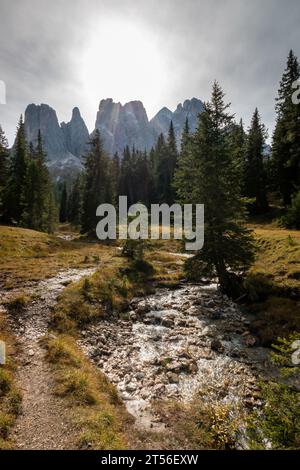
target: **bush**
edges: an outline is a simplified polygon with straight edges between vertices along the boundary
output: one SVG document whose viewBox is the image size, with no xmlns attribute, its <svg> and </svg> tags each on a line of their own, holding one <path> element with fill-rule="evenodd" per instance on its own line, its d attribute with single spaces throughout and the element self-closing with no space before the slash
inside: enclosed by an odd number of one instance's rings
<svg viewBox="0 0 300 470">
<path fill-rule="evenodd" d="M 63 365 L 73 366 L 76 367 L 80 367 L 81 362 L 79 357 L 75 354 L 72 344 L 68 339 L 63 336 L 55 338 L 49 338 L 46 343 L 47 351 L 47 358 L 50 363 L 55 364 L 59 363 Z"/>
<path fill-rule="evenodd" d="M 283 225 L 287 228 L 296 229 L 300 229 L 300 191 L 294 195 L 292 199 L 292 203 L 287 212 L 285 216 L 283 216 L 281 220 Z"/>
<path fill-rule="evenodd" d="M 265 301 L 271 294 L 274 289 L 272 282 L 265 273 L 259 272 L 249 273 L 244 282 L 244 287 L 247 294 L 248 299 L 252 302 L 258 302 Z"/>
<path fill-rule="evenodd" d="M 165 448 L 177 449 L 181 448 L 208 450 L 224 450 L 237 448 L 237 437 L 239 432 L 240 420 L 240 410 L 237 406 L 233 407 L 228 404 L 221 404 L 204 402 L 202 397 L 196 397 L 191 403 L 187 404 L 174 401 L 169 401 L 156 402 L 155 407 L 155 411 L 168 426 L 168 440 Z M 172 447 L 168 447 L 171 443 Z"/>
<path fill-rule="evenodd" d="M 143 240 L 138 239 L 138 240 L 129 239 L 124 243 L 122 251 L 122 255 L 130 259 L 143 259 L 144 253 L 144 244 Z"/>
<path fill-rule="evenodd" d="M 22 294 L 18 296 L 7 302 L 5 305 L 9 311 L 9 312 L 18 314 L 24 311 L 28 305 L 31 299 L 26 295 Z"/>
<path fill-rule="evenodd" d="M 3 438 L 7 438 L 7 437 L 9 430 L 13 423 L 13 418 L 7 414 L 0 411 L 0 437 Z"/>
<path fill-rule="evenodd" d="M 58 396 L 63 397 L 67 396 L 76 403 L 80 405 L 94 405 L 96 402 L 96 398 L 94 392 L 91 388 L 89 379 L 88 375 L 84 372 L 80 370 L 74 370 L 66 372 L 62 378 L 56 392 Z"/>
<path fill-rule="evenodd" d="M 251 331 L 259 338 L 261 345 L 269 346 L 280 336 L 287 336 L 294 331 L 300 330 L 300 303 L 286 298 L 270 296 L 265 302 L 251 305 L 250 308 L 251 312 L 255 314 L 256 318 L 251 322 Z"/>
<path fill-rule="evenodd" d="M 1 368 L 0 369 L 0 397 L 3 396 L 10 390 L 12 382 L 11 374 L 8 371 Z"/>
<path fill-rule="evenodd" d="M 184 271 L 186 276 L 189 281 L 193 282 L 197 282 L 203 280 L 203 278 L 211 278 L 216 275 L 213 271 L 210 265 L 204 262 L 198 255 L 192 257 L 187 259 L 184 264 Z"/>
<path fill-rule="evenodd" d="M 299 392 L 295 391 L 286 385 L 279 384 L 274 382 L 270 382 L 262 386 L 262 398 L 266 402 L 262 411 L 255 411 L 249 421 L 248 430 L 248 434 L 251 443 L 251 447 L 255 449 L 264 449 L 269 444 L 274 449 L 300 449 L 300 409 Z"/>
</svg>

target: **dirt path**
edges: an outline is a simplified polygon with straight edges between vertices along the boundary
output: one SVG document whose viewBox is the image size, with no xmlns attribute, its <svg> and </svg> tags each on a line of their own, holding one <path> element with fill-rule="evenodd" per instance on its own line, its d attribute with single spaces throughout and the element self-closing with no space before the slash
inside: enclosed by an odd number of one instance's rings
<svg viewBox="0 0 300 470">
<path fill-rule="evenodd" d="M 16 336 L 20 347 L 19 366 L 17 373 L 17 383 L 23 394 L 22 409 L 12 433 L 11 437 L 16 449 L 74 449 L 74 428 L 67 417 L 67 411 L 63 401 L 52 393 L 54 384 L 51 371 L 45 359 L 45 352 L 39 341 L 47 333 L 50 309 L 55 303 L 58 295 L 68 283 L 76 281 L 82 277 L 91 274 L 95 269 L 82 269 L 80 270 L 70 270 L 60 273 L 55 277 L 39 283 L 33 291 L 37 298 L 17 319 L 10 317 L 10 326 Z"/>
</svg>

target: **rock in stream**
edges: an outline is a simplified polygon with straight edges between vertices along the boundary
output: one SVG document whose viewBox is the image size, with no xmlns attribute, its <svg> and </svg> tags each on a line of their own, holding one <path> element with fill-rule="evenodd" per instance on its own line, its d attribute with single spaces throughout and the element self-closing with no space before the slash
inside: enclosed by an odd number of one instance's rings
<svg viewBox="0 0 300 470">
<path fill-rule="evenodd" d="M 257 372 L 264 367 L 268 352 L 267 348 L 255 347 L 255 340 L 248 331 L 249 322 L 238 306 L 217 291 L 216 286 L 200 286 L 186 285 L 175 290 L 161 289 L 146 298 L 136 298 L 132 301 L 128 315 L 130 320 L 104 321 L 91 325 L 83 332 L 79 343 L 96 365 L 104 372 L 119 391 L 128 409 L 136 418 L 136 423 L 139 427 L 161 429 L 165 425 L 159 421 L 152 408 L 153 401 L 169 399 L 188 402 L 199 392 L 208 400 L 236 404 L 241 403 L 245 406 L 254 406 L 257 402 Z"/>
</svg>

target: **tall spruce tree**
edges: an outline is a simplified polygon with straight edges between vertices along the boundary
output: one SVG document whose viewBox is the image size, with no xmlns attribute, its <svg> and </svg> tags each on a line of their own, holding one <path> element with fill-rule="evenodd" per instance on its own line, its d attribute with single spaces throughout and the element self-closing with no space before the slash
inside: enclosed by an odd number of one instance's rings
<svg viewBox="0 0 300 470">
<path fill-rule="evenodd" d="M 118 202 L 119 190 L 120 169 L 120 158 L 118 153 L 117 151 L 114 155 L 110 165 L 110 171 L 112 188 L 112 192 L 113 200 L 115 204 Z"/>
<path fill-rule="evenodd" d="M 8 142 L 3 131 L 0 125 L 0 219 L 3 218 L 3 213 L 5 201 L 6 192 L 8 188 L 7 183 L 8 183 L 8 179 L 9 157 Z"/>
<path fill-rule="evenodd" d="M 246 196 L 255 200 L 254 209 L 256 213 L 263 213 L 267 211 L 269 207 L 268 205 L 266 189 L 266 175 L 265 173 L 263 152 L 264 148 L 266 133 L 265 127 L 261 122 L 260 116 L 257 108 L 256 108 L 253 115 L 250 128 L 247 137 L 245 155 L 245 172 Z"/>
<path fill-rule="evenodd" d="M 236 166 L 237 171 L 239 172 L 240 176 L 241 186 L 240 184 L 242 195 L 245 196 L 246 192 L 246 168 L 245 155 L 246 141 L 247 135 L 244 129 L 242 118 L 239 123 L 233 123 L 230 129 L 230 136 L 232 149 L 231 149 L 233 160 Z"/>
<path fill-rule="evenodd" d="M 169 157 L 169 151 L 168 146 L 162 133 L 158 138 L 157 143 L 155 147 L 155 183 L 157 202 L 162 203 L 167 203 L 172 204 L 173 200 L 173 192 L 171 188 L 172 181 L 172 177 L 171 168 Z"/>
<path fill-rule="evenodd" d="M 24 195 L 26 191 L 26 183 L 28 160 L 28 152 L 23 121 L 23 117 L 21 116 L 18 124 L 16 137 L 9 170 L 9 181 L 7 194 L 7 198 L 5 206 L 5 220 L 20 224 L 24 208 Z"/>
<path fill-rule="evenodd" d="M 103 203 L 112 203 L 112 191 L 109 168 L 109 158 L 103 149 L 103 143 L 99 131 L 96 130 L 90 142 L 90 149 L 85 158 L 85 165 L 84 184 L 83 195 L 81 228 L 83 233 L 91 233 L 95 231 L 98 220 L 96 216 L 96 210 L 99 205 Z"/>
<path fill-rule="evenodd" d="M 61 223 L 65 223 L 67 221 L 68 217 L 68 195 L 66 182 L 63 183 L 63 185 L 60 200 L 59 219 L 59 220 Z"/>
<path fill-rule="evenodd" d="M 134 176 L 134 165 L 133 156 L 128 146 L 126 146 L 123 153 L 123 158 L 120 167 L 120 171 L 118 189 L 118 193 L 123 196 L 127 196 L 128 200 L 128 205 L 134 204 L 136 202 L 135 197 Z"/>
<path fill-rule="evenodd" d="M 205 238 L 204 247 L 192 258 L 187 262 L 187 271 L 194 273 L 197 268 L 199 275 L 216 275 L 219 280 L 221 290 L 229 295 L 236 296 L 239 290 L 236 273 L 242 273 L 248 268 L 253 258 L 253 243 L 251 235 L 243 223 L 245 212 L 240 191 L 240 179 L 232 155 L 229 129 L 232 123 L 232 117 L 228 112 L 229 105 L 224 103 L 224 94 L 220 86 L 215 81 L 212 91 L 211 101 L 205 105 L 205 110 L 199 117 L 198 127 L 192 141 L 191 157 L 192 161 L 191 170 L 192 184 L 187 180 L 182 179 L 178 184 L 177 191 L 181 202 L 203 203 L 205 207 Z M 191 185 L 186 193 L 181 187 L 185 184 Z"/>
<path fill-rule="evenodd" d="M 190 170 L 194 167 L 193 166 L 192 141 L 193 137 L 190 133 L 188 118 L 186 118 L 185 124 L 182 135 L 181 140 L 181 146 L 179 155 L 176 166 L 174 177 L 174 181 L 173 185 L 176 190 L 177 198 L 179 200 L 183 203 L 189 203 L 191 202 L 190 198 L 193 188 L 197 183 L 194 172 Z"/>
<path fill-rule="evenodd" d="M 73 183 L 71 188 L 70 195 L 68 201 L 68 221 L 72 223 L 73 225 L 78 226 L 80 225 L 81 217 L 82 203 L 83 181 L 83 176 L 79 174 Z"/>
<path fill-rule="evenodd" d="M 26 227 L 41 231 L 53 233 L 57 220 L 56 206 L 54 200 L 53 188 L 50 176 L 46 164 L 46 153 L 44 152 L 41 133 L 39 129 L 36 148 L 30 143 L 27 160 L 26 186 L 23 195 L 23 210 L 21 218 L 21 224 Z"/>
<path fill-rule="evenodd" d="M 300 185 L 300 105 L 295 105 L 292 101 L 292 96 L 294 92 L 293 83 L 300 78 L 299 64 L 297 58 L 291 50 L 288 56 L 286 69 L 283 74 L 278 93 L 276 108 L 277 117 L 275 130 L 273 135 L 272 156 L 272 163 L 274 168 L 275 180 L 275 184 L 280 192 L 285 205 L 289 205 L 293 194 Z"/>
</svg>

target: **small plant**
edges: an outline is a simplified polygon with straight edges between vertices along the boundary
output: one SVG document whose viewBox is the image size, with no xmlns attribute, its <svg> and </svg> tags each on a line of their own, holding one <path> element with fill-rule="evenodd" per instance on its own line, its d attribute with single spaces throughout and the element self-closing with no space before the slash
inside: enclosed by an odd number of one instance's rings
<svg viewBox="0 0 300 470">
<path fill-rule="evenodd" d="M 291 205 L 287 211 L 286 215 L 282 217 L 281 222 L 286 228 L 296 229 L 300 229 L 300 191 L 293 196 Z"/>
<path fill-rule="evenodd" d="M 142 240 L 138 240 L 128 239 L 124 244 L 122 251 L 122 255 L 130 259 L 143 259 L 144 255 L 144 241 Z"/>
<path fill-rule="evenodd" d="M 59 362 L 60 364 L 78 367 L 81 365 L 80 357 L 77 357 L 72 346 L 72 343 L 63 336 L 55 338 L 49 338 L 46 343 L 47 351 L 47 358 L 50 363 L 55 364 Z"/>
<path fill-rule="evenodd" d="M 56 391 L 57 395 L 62 397 L 67 396 L 73 401 L 77 404 L 82 405 L 94 405 L 96 402 L 95 394 L 94 393 L 90 386 L 89 378 L 83 371 L 79 370 L 73 370 L 63 375 L 61 382 Z"/>
<path fill-rule="evenodd" d="M 272 345 L 274 350 L 272 354 L 272 361 L 276 364 L 281 367 L 281 374 L 285 377 L 299 375 L 299 364 L 296 364 L 292 361 L 295 356 L 298 360 L 298 352 L 297 347 L 300 342 L 300 333 L 294 333 L 285 338 L 278 338 L 276 343 Z"/>
<path fill-rule="evenodd" d="M 0 437 L 3 438 L 7 438 L 7 437 L 9 430 L 13 423 L 13 419 L 12 416 L 9 415 L 0 411 Z"/>
<path fill-rule="evenodd" d="M 5 304 L 10 313 L 22 313 L 26 308 L 31 300 L 32 299 L 28 296 L 24 294 L 20 294 L 14 298 L 9 301 Z"/>
<path fill-rule="evenodd" d="M 287 238 L 288 247 L 289 246 L 296 246 L 297 244 L 295 240 L 294 240 L 290 234 L 289 234 Z"/>
<path fill-rule="evenodd" d="M 6 370 L 2 368 L 0 368 L 0 397 L 5 395 L 6 394 L 7 394 L 11 387 L 11 374 Z"/>
</svg>

